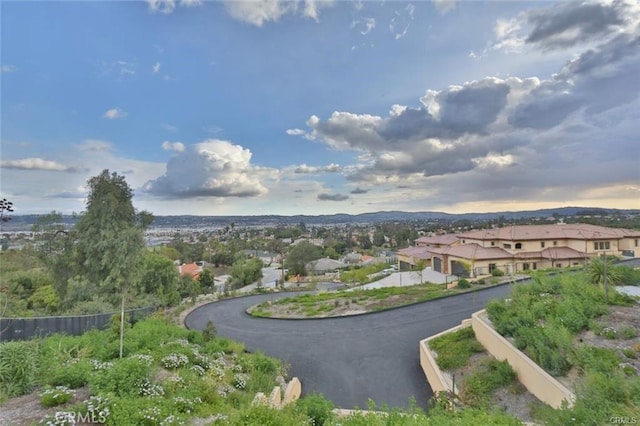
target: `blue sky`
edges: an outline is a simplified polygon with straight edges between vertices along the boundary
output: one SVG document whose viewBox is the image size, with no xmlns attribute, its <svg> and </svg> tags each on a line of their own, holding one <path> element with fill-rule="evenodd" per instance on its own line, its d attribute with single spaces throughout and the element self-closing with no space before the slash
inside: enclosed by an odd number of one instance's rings
<svg viewBox="0 0 640 426">
<path fill-rule="evenodd" d="M 569 206 L 640 208 L 640 98 L 640 7 L 636 1 L 574 2 L 437 1 L 433 2 L 236 1 L 156 1 L 1 2 L 1 194 L 15 203 L 16 214 L 83 211 L 87 179 L 105 168 L 123 174 L 135 191 L 134 205 L 160 215 L 312 214 L 355 213 L 384 210 L 474 212 Z"/>
</svg>

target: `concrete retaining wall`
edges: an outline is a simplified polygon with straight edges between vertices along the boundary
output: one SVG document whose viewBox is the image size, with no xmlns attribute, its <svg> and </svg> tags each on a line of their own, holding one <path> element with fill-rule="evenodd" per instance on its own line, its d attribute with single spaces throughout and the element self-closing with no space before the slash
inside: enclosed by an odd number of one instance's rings
<svg viewBox="0 0 640 426">
<path fill-rule="evenodd" d="M 501 361 L 506 359 L 517 375 L 519 381 L 526 387 L 528 391 L 542 401 L 555 408 L 560 408 L 564 400 L 572 407 L 576 396 L 568 389 L 540 367 L 522 352 L 516 348 L 507 340 L 496 332 L 487 316 L 486 311 L 482 310 L 472 314 L 472 325 L 477 339 L 487 350 L 492 356 Z"/>
<path fill-rule="evenodd" d="M 420 349 L 420 363 L 426 377 L 434 394 L 438 392 L 448 392 L 453 391 L 457 394 L 457 387 L 453 390 L 453 381 L 450 375 L 440 370 L 434 357 L 429 347 L 429 341 L 443 335 L 471 326 L 471 319 L 467 319 L 462 321 L 460 325 L 437 334 L 425 339 L 421 340 L 419 345 Z"/>
</svg>

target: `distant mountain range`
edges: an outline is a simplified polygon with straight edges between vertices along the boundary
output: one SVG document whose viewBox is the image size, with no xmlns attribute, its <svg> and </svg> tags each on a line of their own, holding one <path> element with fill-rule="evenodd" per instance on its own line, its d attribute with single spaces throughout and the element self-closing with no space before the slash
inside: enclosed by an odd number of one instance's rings
<svg viewBox="0 0 640 426">
<path fill-rule="evenodd" d="M 349 223 L 360 224 L 390 222 L 406 222 L 445 221 L 466 220 L 477 221 L 497 219 L 501 217 L 507 220 L 530 218 L 545 218 L 555 216 L 636 215 L 640 215 L 640 209 L 614 209 L 575 207 L 562 207 L 548 209 L 517 211 L 506 211 L 486 213 L 471 213 L 455 214 L 440 212 L 427 212 L 382 211 L 354 215 L 348 214 L 316 215 L 295 215 L 291 216 L 277 215 L 243 216 L 199 216 L 187 215 L 165 216 L 155 216 L 153 227 L 201 227 L 228 226 L 232 224 L 239 227 L 260 225 L 265 226 L 292 225 L 303 222 L 307 224 L 328 225 L 345 224 Z M 2 230 L 29 230 L 42 215 L 14 215 L 10 221 L 2 225 Z M 76 217 L 71 215 L 63 215 L 64 224 L 72 225 L 76 221 Z"/>
</svg>

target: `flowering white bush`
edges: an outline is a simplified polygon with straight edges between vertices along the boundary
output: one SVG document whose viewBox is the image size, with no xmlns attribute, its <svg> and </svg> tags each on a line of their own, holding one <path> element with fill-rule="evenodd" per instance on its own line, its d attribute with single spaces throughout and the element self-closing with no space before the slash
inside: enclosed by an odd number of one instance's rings
<svg viewBox="0 0 640 426">
<path fill-rule="evenodd" d="M 130 357 L 132 358 L 140 361 L 146 365 L 149 366 L 153 363 L 153 358 L 151 355 L 145 354 L 135 354 Z"/>
<path fill-rule="evenodd" d="M 203 376 L 207 373 L 206 372 L 204 368 L 198 365 L 193 365 L 192 367 L 191 365 L 191 370 L 192 370 L 199 376 Z"/>
<path fill-rule="evenodd" d="M 57 386 L 54 388 L 47 389 L 40 393 L 40 399 L 43 406 L 47 407 L 51 407 L 65 403 L 71 400 L 75 394 L 75 391 L 70 389 L 65 386 Z"/>
<path fill-rule="evenodd" d="M 169 415 L 169 416 L 162 420 L 159 424 L 161 426 L 180 425 L 184 425 L 184 422 L 183 422 L 174 416 L 173 415 Z"/>
<path fill-rule="evenodd" d="M 161 385 L 153 384 L 147 379 L 142 380 L 136 383 L 138 390 L 139 395 L 152 397 L 157 396 L 163 396 L 165 393 L 164 389 Z"/>
<path fill-rule="evenodd" d="M 183 354 L 178 354 L 174 353 L 169 355 L 162 358 L 161 363 L 165 368 L 170 369 L 176 369 L 184 366 L 188 364 L 189 360 L 187 356 Z"/>
<path fill-rule="evenodd" d="M 141 414 L 142 414 L 142 418 L 146 425 L 147 424 L 152 424 L 154 425 L 159 423 L 161 415 L 160 410 L 158 407 L 153 406 L 153 407 L 146 408 Z"/>
<path fill-rule="evenodd" d="M 113 362 L 108 362 L 110 361 L 103 362 L 93 359 L 89 361 L 95 371 L 101 370 L 105 370 L 109 369 L 113 367 Z"/>
<path fill-rule="evenodd" d="M 181 397 L 182 396 L 178 396 L 173 398 L 173 400 L 179 412 L 190 414 L 194 410 L 197 404 L 202 404 L 201 398 L 197 397 L 193 398 L 193 399 Z"/>
<path fill-rule="evenodd" d="M 89 400 L 85 401 L 87 409 L 87 413 L 89 414 L 91 419 L 101 423 L 105 423 L 110 414 L 110 402 L 108 398 L 97 396 L 91 396 Z"/>
<path fill-rule="evenodd" d="M 247 376 L 243 374 L 235 374 L 233 380 L 233 385 L 236 389 L 243 390 L 246 388 L 247 380 Z"/>
<path fill-rule="evenodd" d="M 177 375 L 172 375 L 167 378 L 167 381 L 171 383 L 180 387 L 184 386 L 185 383 L 183 378 L 181 376 Z"/>
</svg>

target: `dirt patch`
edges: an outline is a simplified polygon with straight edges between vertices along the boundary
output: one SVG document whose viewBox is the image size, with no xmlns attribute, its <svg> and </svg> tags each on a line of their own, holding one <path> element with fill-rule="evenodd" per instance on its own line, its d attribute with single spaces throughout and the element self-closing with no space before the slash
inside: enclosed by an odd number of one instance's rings
<svg viewBox="0 0 640 426">
<path fill-rule="evenodd" d="M 89 389 L 86 387 L 75 390 L 75 394 L 71 401 L 65 404 L 49 408 L 44 407 L 40 402 L 39 392 L 34 392 L 28 395 L 10 399 L 2 404 L 0 404 L 0 425 L 25 426 L 36 424 L 46 415 L 53 415 L 58 411 L 63 411 L 68 407 L 88 399 L 90 395 Z"/>
</svg>

